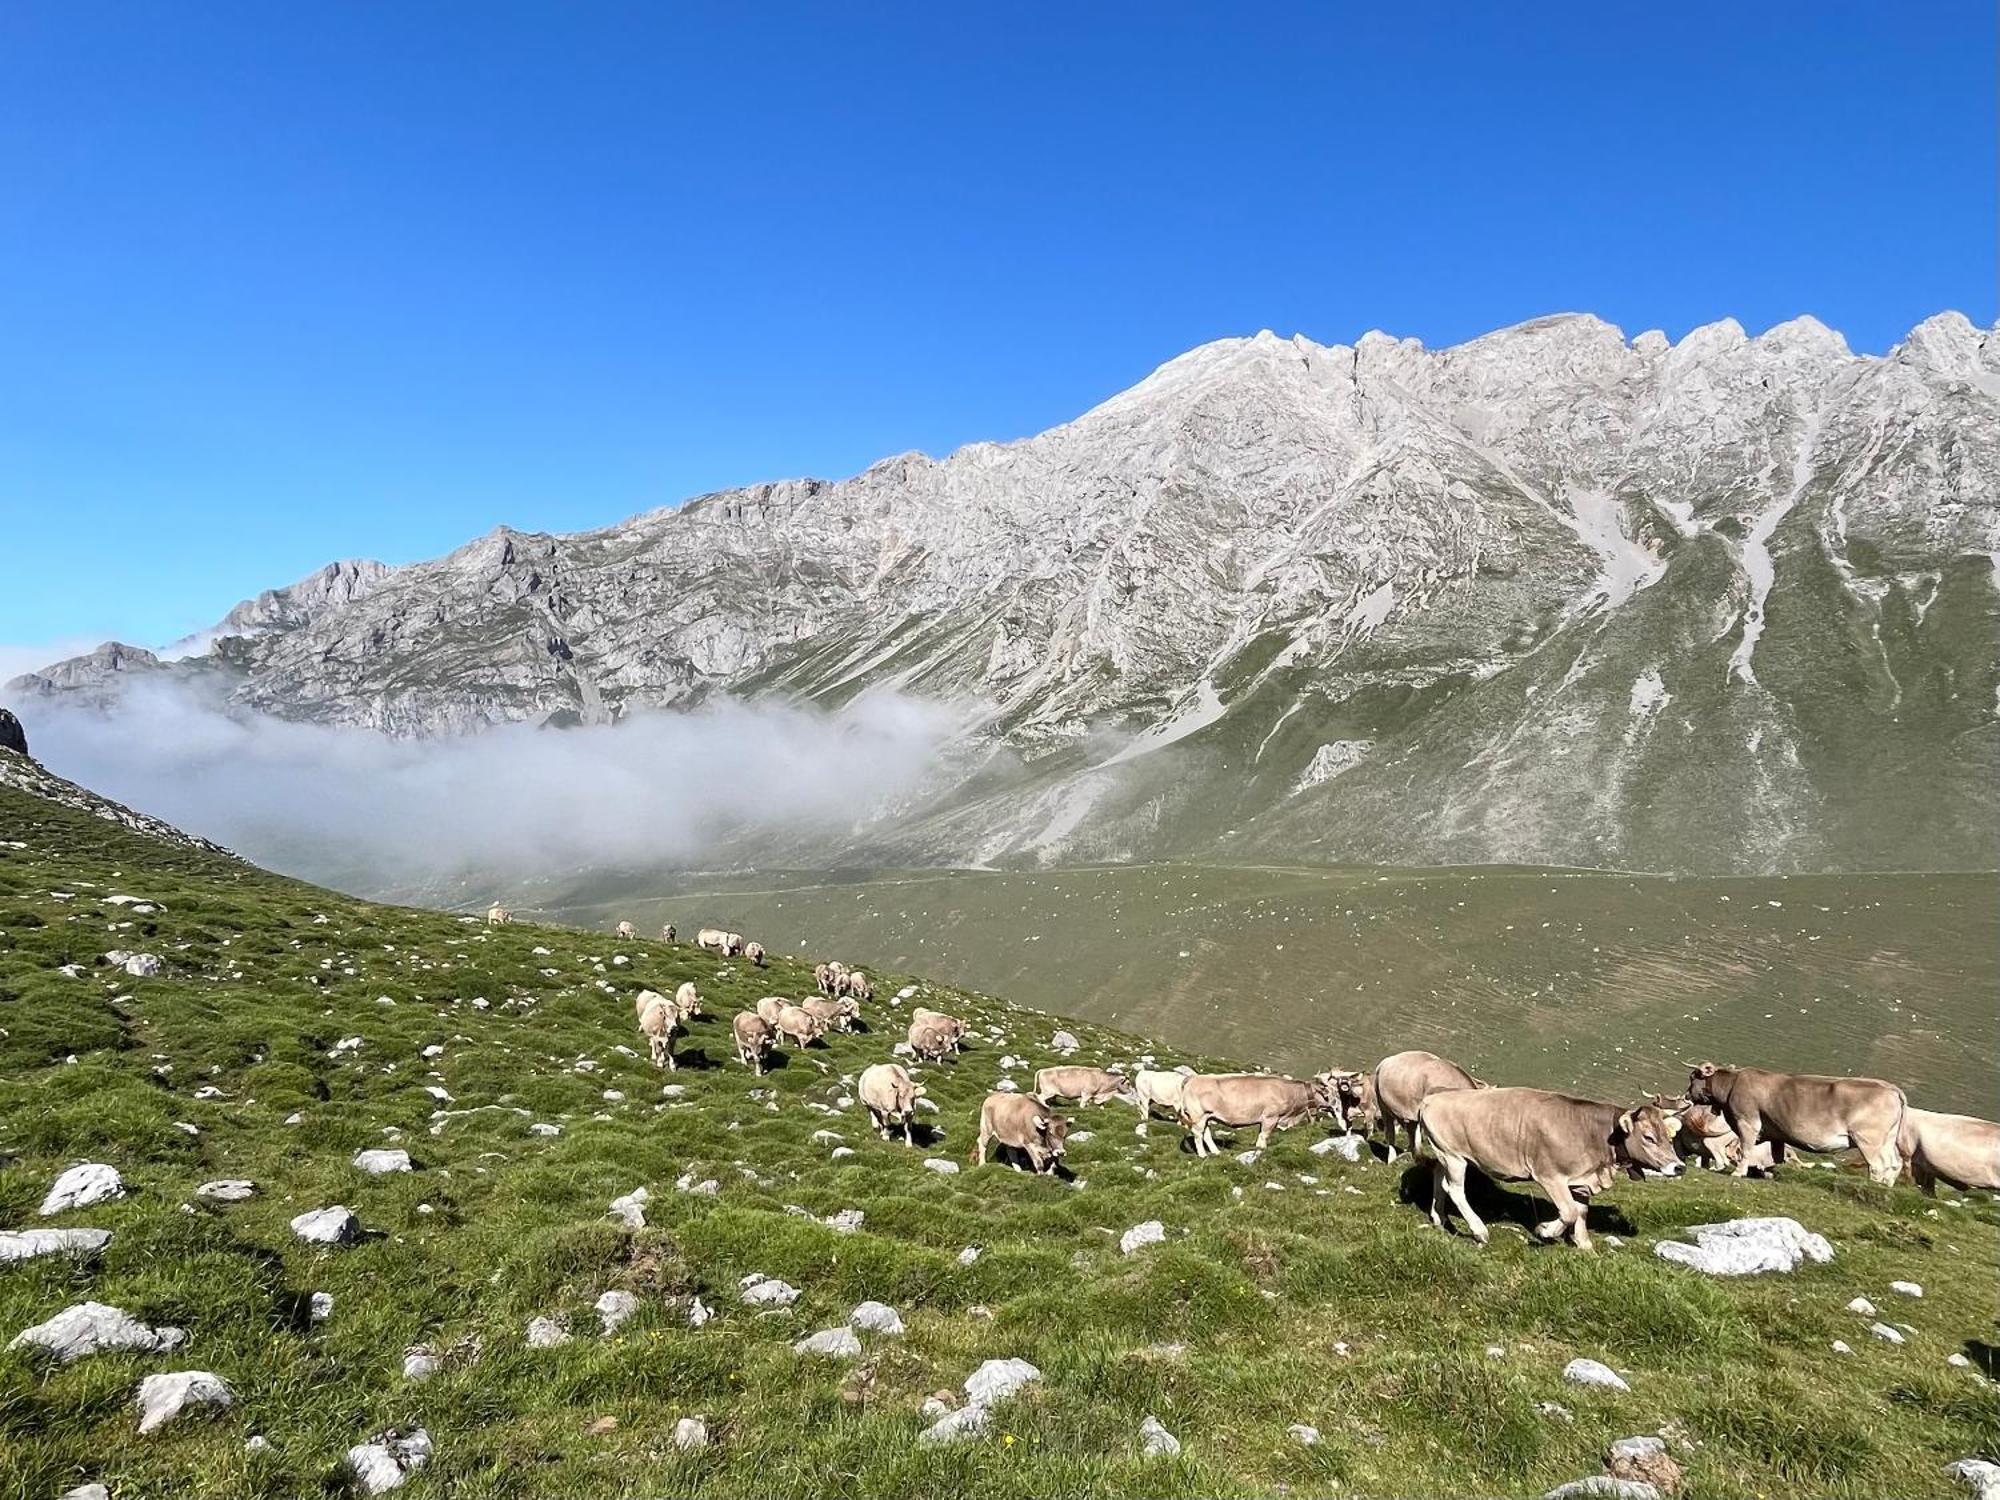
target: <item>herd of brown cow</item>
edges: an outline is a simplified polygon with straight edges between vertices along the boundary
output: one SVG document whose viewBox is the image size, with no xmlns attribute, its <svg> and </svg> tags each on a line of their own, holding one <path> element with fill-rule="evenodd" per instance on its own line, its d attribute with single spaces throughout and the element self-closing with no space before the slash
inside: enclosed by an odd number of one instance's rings
<svg viewBox="0 0 2000 1500">
<path fill-rule="evenodd" d="M 1880 1080 L 1694 1064 L 1683 1096 L 1656 1096 L 1629 1107 L 1528 1087 L 1493 1087 L 1451 1061 L 1421 1050 L 1386 1056 L 1370 1071 L 1331 1070 L 1308 1080 L 1265 1074 L 1204 1075 L 1191 1070 L 1122 1072 L 1070 1064 L 1040 1070 L 1032 1094 L 995 1090 L 983 1100 L 973 1161 L 983 1165 L 991 1146 L 1009 1148 L 1039 1172 L 1054 1170 L 1065 1158 L 1069 1122 L 1050 1107 L 1060 1099 L 1086 1105 L 1118 1099 L 1137 1104 L 1142 1120 L 1161 1108 L 1178 1119 L 1200 1158 L 1220 1152 L 1212 1128 L 1258 1128 L 1257 1147 L 1267 1147 L 1272 1133 L 1316 1117 L 1333 1117 L 1347 1132 L 1384 1133 L 1388 1159 L 1396 1159 L 1399 1130 L 1413 1152 L 1432 1161 L 1430 1218 L 1442 1229 L 1447 1201 L 1482 1245 L 1489 1232 L 1465 1195 L 1469 1168 L 1497 1182 L 1533 1182 L 1550 1200 L 1557 1216 L 1536 1226 L 1537 1236 L 1589 1249 L 1587 1202 L 1621 1174 L 1679 1176 L 1685 1152 L 1739 1177 L 1777 1169 L 1789 1151 L 1857 1151 L 1874 1181 L 1888 1186 L 1907 1168 L 1920 1188 L 1934 1193 L 1937 1182 L 2000 1193 L 2000 1123 L 1913 1108 L 1899 1086 Z M 808 1046 L 829 1028 L 847 1029 L 872 991 L 864 976 L 839 964 L 820 964 L 814 974 L 823 998 L 799 1005 L 774 997 L 736 1018 L 737 1057 L 758 1072 L 776 1040 Z M 887 1061 L 864 1069 L 855 1089 L 884 1140 L 899 1126 L 907 1145 L 922 1088 L 900 1064 Z M 955 1017 L 917 1007 L 898 1052 L 935 1062 L 957 1053 L 970 1028 Z M 671 1032 L 690 1012 L 690 983 L 674 1004 L 645 991 L 638 1005 L 658 1066 L 671 1066 Z"/>
</svg>

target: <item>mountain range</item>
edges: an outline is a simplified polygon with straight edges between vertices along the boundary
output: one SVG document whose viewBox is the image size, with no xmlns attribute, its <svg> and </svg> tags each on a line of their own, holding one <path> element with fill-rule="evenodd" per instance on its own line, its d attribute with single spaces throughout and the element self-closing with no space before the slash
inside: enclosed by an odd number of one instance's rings
<svg viewBox="0 0 2000 1500">
<path fill-rule="evenodd" d="M 2000 335 L 1949 312 L 1927 320 L 1886 356 L 1861 356 L 1810 317 L 1750 337 L 1734 322 L 1632 337 L 1591 316 L 1546 317 L 1440 351 L 1373 332 L 1349 346 L 1262 334 L 1202 345 L 1071 422 L 1018 442 L 890 458 L 845 481 L 795 479 L 726 491 L 578 535 L 496 530 L 439 559 L 400 567 L 345 561 L 250 601 L 171 655 L 116 643 L 8 683 L 10 699 L 108 705 L 141 680 L 175 684 L 237 711 L 422 738 L 529 720 L 555 731 L 732 695 L 841 707 L 889 690 L 950 704 L 956 727 L 923 784 L 835 829 L 747 837 L 730 852 L 743 862 L 1018 865 L 1186 858 L 1293 863 L 1534 863 L 1683 872 L 1995 868 L 2000 845 Z"/>
</svg>

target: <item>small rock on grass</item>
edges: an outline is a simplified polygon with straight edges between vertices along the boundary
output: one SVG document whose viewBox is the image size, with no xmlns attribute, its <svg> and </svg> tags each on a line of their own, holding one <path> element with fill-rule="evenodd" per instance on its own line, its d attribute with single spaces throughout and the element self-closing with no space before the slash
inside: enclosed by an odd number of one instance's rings
<svg viewBox="0 0 2000 1500">
<path fill-rule="evenodd" d="M 608 1336 L 613 1334 L 626 1322 L 639 1311 L 641 1305 L 636 1295 L 627 1290 L 616 1289 L 604 1292 L 597 1300 L 594 1306 L 602 1321 L 604 1334 Z"/>
<path fill-rule="evenodd" d="M 2000 1500 L 2000 1466 L 1990 1461 L 1968 1457 L 1945 1465 L 1945 1471 L 1971 1490 L 1975 1500 Z"/>
<path fill-rule="evenodd" d="M 125 1197 L 125 1188 L 121 1176 L 115 1168 L 101 1163 L 83 1163 L 68 1169 L 58 1176 L 40 1207 L 39 1214 L 44 1217 Z"/>
<path fill-rule="evenodd" d="M 1661 1491 L 1652 1484 L 1600 1475 L 1596 1475 L 1559 1485 L 1544 1494 L 1543 1500 L 1661 1500 Z"/>
<path fill-rule="evenodd" d="M 88 1301 L 70 1306 L 43 1323 L 24 1330 L 11 1341 L 7 1348 L 36 1347 L 46 1351 L 65 1365 L 101 1351 L 129 1350 L 147 1353 L 164 1352 L 178 1347 L 187 1338 L 184 1330 L 169 1327 L 153 1328 L 135 1319 L 120 1308 Z"/>
<path fill-rule="evenodd" d="M 355 1215 L 343 1205 L 336 1205 L 295 1216 L 289 1223 L 297 1236 L 311 1243 L 327 1245 L 349 1245 L 360 1239 L 361 1227 Z"/>
<path fill-rule="evenodd" d="M 862 1346 L 853 1328 L 843 1325 L 817 1332 L 793 1344 L 794 1352 L 801 1355 L 841 1358 L 857 1358 L 862 1352 Z"/>
<path fill-rule="evenodd" d="M 705 1419 L 697 1416 L 681 1418 L 675 1425 L 673 1439 L 675 1447 L 683 1451 L 693 1451 L 706 1447 L 709 1442 L 709 1432 Z"/>
<path fill-rule="evenodd" d="M 1570 1361 L 1563 1369 L 1562 1376 L 1565 1381 L 1576 1385 L 1616 1390 L 1623 1392 L 1630 1389 L 1626 1382 L 1607 1366 L 1595 1359 L 1578 1358 Z"/>
<path fill-rule="evenodd" d="M 425 1429 L 419 1428 L 405 1436 L 391 1430 L 369 1443 L 353 1446 L 346 1454 L 347 1462 L 366 1493 L 376 1495 L 400 1487 L 412 1471 L 423 1466 L 433 1454 L 430 1436 Z"/>
<path fill-rule="evenodd" d="M 850 1312 L 848 1321 L 854 1328 L 891 1335 L 901 1335 L 905 1330 L 905 1326 L 896 1309 L 879 1301 L 869 1300 L 859 1304 Z"/>
<path fill-rule="evenodd" d="M 1162 1221 L 1150 1220 L 1136 1225 L 1124 1232 L 1120 1239 L 1121 1254 L 1130 1255 L 1147 1246 L 1164 1242 L 1166 1235 Z"/>
<path fill-rule="evenodd" d="M 1289 1435 L 1302 1446 L 1310 1447 L 1318 1445 L 1321 1435 L 1317 1428 L 1308 1424 L 1293 1423 L 1287 1429 Z"/>
<path fill-rule="evenodd" d="M 213 1373 L 204 1371 L 182 1371 L 146 1376 L 139 1386 L 136 1399 L 140 1412 L 138 1431 L 142 1434 L 152 1432 L 190 1406 L 207 1406 L 225 1408 L 233 1404 L 234 1397 L 226 1383 Z"/>
<path fill-rule="evenodd" d="M 1182 1449 L 1180 1441 L 1153 1415 L 1148 1415 L 1140 1427 L 1140 1434 L 1143 1455 L 1147 1457 L 1170 1457 L 1178 1455 Z"/>
</svg>

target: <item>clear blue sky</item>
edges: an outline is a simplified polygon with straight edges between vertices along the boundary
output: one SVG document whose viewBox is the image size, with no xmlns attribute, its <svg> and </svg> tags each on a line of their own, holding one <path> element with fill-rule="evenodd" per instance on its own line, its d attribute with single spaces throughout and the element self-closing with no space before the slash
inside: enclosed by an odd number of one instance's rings
<svg viewBox="0 0 2000 1500">
<path fill-rule="evenodd" d="M 1995 14 L 1990 3 L 1570 5 L 867 4 L 165 3 L 11 0 L 0 16 L 0 644 L 107 636 L 157 643 L 214 620 L 239 597 L 345 555 L 412 561 L 493 527 L 578 529 L 739 481 L 853 471 L 885 453 L 1027 434 L 1071 416 L 1196 342 L 1262 328 L 1346 341 L 1375 326 L 1440 345 L 1551 310 L 1591 310 L 1634 332 L 1734 316 L 1753 330 L 1810 311 L 1874 352 L 1945 306 L 1995 320 Z"/>
</svg>

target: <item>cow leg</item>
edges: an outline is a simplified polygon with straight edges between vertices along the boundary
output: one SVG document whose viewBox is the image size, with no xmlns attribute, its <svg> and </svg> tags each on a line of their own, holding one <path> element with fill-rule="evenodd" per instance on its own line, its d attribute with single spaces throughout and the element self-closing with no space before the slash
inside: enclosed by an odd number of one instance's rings
<svg viewBox="0 0 2000 1500">
<path fill-rule="evenodd" d="M 1587 1251 L 1593 1249 L 1588 1235 L 1586 1206 L 1576 1200 L 1567 1181 L 1537 1177 L 1535 1182 L 1549 1198 L 1557 1213 L 1557 1218 L 1535 1226 L 1535 1234 L 1544 1241 L 1558 1240 L 1568 1233 L 1578 1248 Z"/>
<path fill-rule="evenodd" d="M 1490 1234 L 1484 1222 L 1471 1207 L 1465 1194 L 1466 1158 L 1454 1157 L 1441 1162 L 1444 1184 L 1452 1202 L 1465 1220 L 1475 1239 L 1483 1246 L 1489 1242 Z"/>
<path fill-rule="evenodd" d="M 1737 1133 L 1737 1162 L 1733 1175 L 1738 1178 L 1746 1178 L 1751 1168 L 1751 1158 L 1761 1133 L 1761 1117 L 1752 1115 L 1740 1118 L 1733 1122 Z"/>
<path fill-rule="evenodd" d="M 987 1145 L 990 1139 L 990 1131 L 983 1120 L 977 1139 L 975 1164 L 984 1166 L 986 1160 Z"/>
<path fill-rule="evenodd" d="M 1443 1231 L 1445 1227 L 1440 1207 L 1443 1197 L 1444 1163 L 1440 1160 L 1433 1162 L 1431 1177 L 1431 1195 L 1429 1211 L 1430 1220 L 1435 1228 Z"/>
<path fill-rule="evenodd" d="M 1263 1150 L 1268 1148 L 1274 1126 L 1274 1122 L 1268 1118 L 1261 1122 L 1261 1127 L 1257 1142 L 1257 1149 Z"/>
<path fill-rule="evenodd" d="M 906 1146 L 913 1146 L 911 1119 L 909 1115 L 905 1114 L 902 1121 L 902 1130 Z"/>
</svg>

